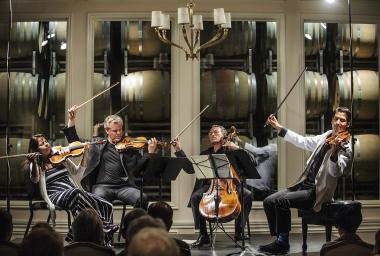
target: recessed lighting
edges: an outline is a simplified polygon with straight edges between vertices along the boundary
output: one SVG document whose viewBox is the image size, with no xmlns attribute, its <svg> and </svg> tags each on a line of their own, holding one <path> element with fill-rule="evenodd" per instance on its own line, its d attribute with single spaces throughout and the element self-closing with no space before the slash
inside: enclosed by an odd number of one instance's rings
<svg viewBox="0 0 380 256">
<path fill-rule="evenodd" d="M 320 25 L 325 29 L 327 28 L 326 23 L 322 23 L 321 21 Z"/>
<path fill-rule="evenodd" d="M 64 42 L 62 42 L 60 48 L 61 50 L 65 50 L 67 48 L 67 44 Z"/>
<path fill-rule="evenodd" d="M 308 40 L 312 40 L 312 36 L 310 34 L 306 33 L 305 36 Z"/>
<path fill-rule="evenodd" d="M 336 1 L 334 0 L 324 0 L 328 3 L 334 3 Z"/>
</svg>

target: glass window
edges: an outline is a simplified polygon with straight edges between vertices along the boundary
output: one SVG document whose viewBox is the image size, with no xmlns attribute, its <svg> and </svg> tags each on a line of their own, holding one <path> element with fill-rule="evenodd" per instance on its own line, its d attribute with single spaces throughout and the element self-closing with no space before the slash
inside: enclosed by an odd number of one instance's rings
<svg viewBox="0 0 380 256">
<path fill-rule="evenodd" d="M 13 22 L 10 41 L 10 57 L 9 66 L 10 94 L 9 133 L 10 155 L 28 152 L 29 139 L 32 134 L 42 133 L 49 137 L 51 145 L 62 145 L 64 137 L 60 131 L 65 125 L 66 60 L 67 38 L 67 21 L 24 21 L 22 22 Z M 7 95 L 8 79 L 6 58 L 7 36 L 2 36 L 0 40 L 1 49 L 0 56 L 0 155 L 5 155 L 5 134 L 7 122 Z M 24 184 L 25 176 L 19 171 L 21 162 L 26 158 L 10 158 L 11 182 L 10 191 L 13 199 L 21 199 L 26 197 Z M 7 164 L 5 160 L 0 160 L 0 182 L 1 190 L 5 192 Z M 8 35 L 8 24 L 0 22 L 0 35 Z M 1 193 L 1 198 L 4 199 L 5 193 Z"/>
<path fill-rule="evenodd" d="M 120 21 L 95 21 L 94 42 L 94 65 L 93 84 L 94 94 L 107 88 L 117 82 L 121 84 L 94 100 L 94 123 L 102 123 L 107 115 L 117 113 L 124 119 L 126 132 L 132 137 L 143 136 L 148 138 L 155 137 L 159 140 L 170 141 L 171 113 L 170 109 L 171 73 L 171 57 L 170 46 L 162 44 L 154 33 L 149 20 L 133 19 Z M 144 181 L 144 191 L 150 196 L 151 200 L 159 200 L 159 181 Z M 171 201 L 171 185 L 168 181 L 162 185 L 162 200 Z M 170 148 L 161 148 L 160 153 L 164 156 L 170 156 Z M 100 135 L 104 135 L 104 128 L 99 130 Z"/>
<path fill-rule="evenodd" d="M 354 164 L 352 172 L 354 176 L 350 174 L 339 180 L 336 198 L 352 198 L 353 190 L 357 199 L 379 199 L 379 92 L 377 33 L 377 24 L 352 24 L 353 74 L 353 129 L 356 138 Z M 350 34 L 349 24 L 323 23 L 304 23 L 305 65 L 309 68 L 305 75 L 306 129 L 306 134 L 319 134 L 331 128 L 331 119 L 335 108 L 339 106 L 350 107 L 351 97 L 351 80 L 349 56 Z"/>
<path fill-rule="evenodd" d="M 244 20 L 244 21 L 232 21 L 232 27 L 226 40 L 221 43 L 201 51 L 201 72 L 200 91 L 201 109 L 209 103 L 210 107 L 201 117 L 201 150 L 207 149 L 210 145 L 207 133 L 213 123 L 224 126 L 228 130 L 232 125 L 237 128 L 239 138 L 245 142 L 246 148 L 255 154 L 259 164 L 257 168 L 263 179 L 258 180 L 247 180 L 248 185 L 255 191 L 256 200 L 260 200 L 277 189 L 277 143 L 270 127 L 264 127 L 265 119 L 276 109 L 277 101 L 277 51 L 276 22 Z M 201 44 L 206 43 L 217 31 L 212 21 L 204 22 L 204 29 L 201 33 Z"/>
</svg>

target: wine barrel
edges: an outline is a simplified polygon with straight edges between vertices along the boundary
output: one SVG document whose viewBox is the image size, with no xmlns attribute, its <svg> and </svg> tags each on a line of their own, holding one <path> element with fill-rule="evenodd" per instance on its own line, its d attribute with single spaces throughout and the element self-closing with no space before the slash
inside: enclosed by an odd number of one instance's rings
<svg viewBox="0 0 380 256">
<path fill-rule="evenodd" d="M 63 21 L 53 21 L 49 22 L 49 34 L 53 34 L 56 35 L 49 40 L 52 42 L 51 46 L 52 48 L 59 56 L 66 57 L 66 49 L 61 49 L 61 48 L 62 43 L 67 43 L 67 22 Z"/>
<path fill-rule="evenodd" d="M 38 37 L 39 25 L 38 27 L 39 22 L 14 22 L 11 33 L 11 38 L 10 45 L 11 43 L 10 54 L 11 58 L 14 59 L 25 57 L 32 56 L 33 50 L 38 50 Z M 7 23 L 0 23 L 0 31 L 7 32 L 0 37 L 0 58 L 6 58 L 7 52 L 7 44 L 8 36 L 3 36 L 8 34 L 8 27 Z"/>
<path fill-rule="evenodd" d="M 234 56 L 246 55 L 248 53 L 248 49 L 255 49 L 256 45 L 256 22 L 252 21 L 231 21 L 231 29 L 229 30 L 227 38 L 222 42 L 207 49 L 206 52 L 214 54 L 216 56 L 223 56 L 227 57 Z M 213 22 L 204 22 L 204 29 L 201 33 L 201 42 L 202 44 L 208 41 L 215 35 L 216 31 L 215 27 Z"/>
<path fill-rule="evenodd" d="M 104 55 L 104 51 L 110 52 L 110 26 L 111 22 L 109 21 L 98 21 L 94 23 L 94 56 L 102 56 Z"/>
<path fill-rule="evenodd" d="M 379 181 L 379 148 L 380 142 L 379 135 L 375 134 L 364 134 L 362 135 L 357 135 L 355 136 L 357 140 L 355 143 L 355 178 L 356 182 L 374 182 Z"/>
<path fill-rule="evenodd" d="M 305 46 L 305 56 L 315 55 L 319 53 L 319 50 L 324 50 L 326 46 L 326 28 L 323 27 L 321 23 L 306 23 L 304 24 L 304 28 L 305 40 L 304 38 Z"/>
<path fill-rule="evenodd" d="M 321 75 L 320 73 L 309 71 L 305 71 L 305 85 L 306 107 L 306 118 L 317 118 L 327 111 L 328 105 L 328 83 L 327 76 L 324 74 Z"/>
<path fill-rule="evenodd" d="M 272 50 L 272 53 L 274 57 L 277 53 L 277 23 L 275 22 L 266 22 L 266 45 L 266 50 Z"/>
<path fill-rule="evenodd" d="M 163 71 L 143 71 L 139 72 L 131 73 L 126 76 L 121 76 L 121 106 L 130 105 L 127 109 L 129 121 L 143 121 L 166 122 L 170 121 L 170 76 L 169 72 Z"/>
<path fill-rule="evenodd" d="M 24 157 L 19 157 L 15 158 L 9 158 L 10 165 L 11 183 L 11 189 L 16 189 L 16 187 L 24 187 L 25 182 L 24 173 L 20 171 L 21 163 L 27 159 Z M 29 139 L 23 138 L 9 138 L 9 142 L 12 146 L 9 153 L 10 155 L 28 153 Z M 0 166 L 2 166 L 0 173 L 0 184 L 5 187 L 6 183 L 6 159 L 0 159 Z M 5 139 L 0 137 L 0 155 L 3 156 L 5 155 Z"/>
<path fill-rule="evenodd" d="M 377 35 L 377 24 L 352 24 L 352 48 L 353 56 L 359 58 L 365 58 L 376 57 L 378 52 L 376 39 Z M 338 34 L 336 42 L 337 49 L 342 49 L 345 56 L 349 56 L 350 52 L 349 48 L 350 46 L 350 35 L 349 30 L 350 28 L 348 24 L 338 25 Z"/>
<path fill-rule="evenodd" d="M 202 120 L 247 120 L 249 113 L 255 113 L 256 109 L 257 95 L 257 87 L 255 74 L 250 74 L 240 71 L 221 69 L 222 70 L 206 71 L 201 73 L 201 97 L 200 101 L 202 107 L 210 104 L 210 108 L 202 114 Z"/>
<path fill-rule="evenodd" d="M 155 33 L 153 28 L 151 28 L 150 21 L 145 21 L 140 20 L 136 21 L 127 21 L 121 22 L 121 39 L 122 49 L 126 49 L 130 55 L 148 57 L 158 56 L 161 51 L 162 44 Z"/>
<path fill-rule="evenodd" d="M 265 77 L 262 89 L 262 106 L 265 116 L 267 116 L 271 114 L 276 110 L 277 106 L 277 72 L 272 72 L 272 74 L 271 75 L 265 74 Z"/>
<path fill-rule="evenodd" d="M 94 111 L 94 122 L 97 123 L 101 123 L 105 120 L 104 119 L 106 116 L 111 114 L 111 101 L 110 92 L 109 90 L 104 93 L 98 97 L 94 99 L 93 107 Z M 102 74 L 98 73 L 94 73 L 93 76 L 93 93 L 94 95 L 110 87 L 110 76 L 105 76 Z"/>
<path fill-rule="evenodd" d="M 48 97 L 45 102 L 46 102 L 45 108 L 44 115 L 45 120 L 50 120 L 54 117 L 54 121 L 63 124 L 65 123 L 65 109 L 66 77 L 66 73 L 61 73 L 55 76 L 50 76 L 48 82 L 48 91 L 45 95 Z"/>
<path fill-rule="evenodd" d="M 38 97 L 38 92 L 40 80 L 38 75 L 34 76 L 28 73 L 18 72 L 10 72 L 10 94 L 11 106 L 10 121 L 16 123 L 22 123 L 31 118 L 31 114 L 35 114 L 37 105 L 36 104 L 36 100 Z M 2 109 L 0 115 L 0 121 L 6 123 L 7 97 L 8 76 L 7 73 L 0 73 L 0 109 Z"/>
<path fill-rule="evenodd" d="M 378 102 L 379 94 L 379 82 L 378 73 L 374 71 L 366 70 L 359 70 L 353 72 L 354 88 L 354 118 L 361 120 L 375 119 L 378 118 L 379 108 Z M 351 91 L 351 77 L 350 72 L 346 72 L 341 75 L 337 74 L 335 77 L 335 88 L 334 109 L 339 106 L 350 107 Z"/>
</svg>

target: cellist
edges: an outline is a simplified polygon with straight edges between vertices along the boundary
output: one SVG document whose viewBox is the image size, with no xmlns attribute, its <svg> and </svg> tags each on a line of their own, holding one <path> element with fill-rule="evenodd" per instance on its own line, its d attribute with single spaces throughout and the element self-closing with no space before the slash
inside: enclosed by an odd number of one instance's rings
<svg viewBox="0 0 380 256">
<path fill-rule="evenodd" d="M 209 188 L 210 184 L 210 180 L 199 180 L 197 179 L 191 196 L 190 203 L 192 210 L 195 228 L 200 230 L 199 237 L 192 245 L 192 247 L 199 247 L 205 244 L 209 244 L 211 242 L 207 232 L 206 221 L 199 212 L 199 206 L 203 195 Z M 234 150 L 240 150 L 247 154 L 254 164 L 254 162 L 251 155 L 231 142 L 226 142 L 227 132 L 223 126 L 213 125 L 209 131 L 208 135 L 211 147 L 201 153 L 201 155 L 216 154 L 224 154 Z M 250 212 L 252 205 L 253 195 L 248 189 L 244 188 L 243 193 L 244 209 L 244 220 L 241 219 L 239 214 L 235 227 L 235 240 L 243 240 L 242 233 L 241 223 L 246 223 L 246 219 Z M 181 150 L 180 140 L 176 139 L 171 143 L 176 151 L 175 154 L 178 157 L 185 157 L 186 155 L 182 149 Z M 240 185 L 237 186 L 237 191 L 240 192 Z M 231 165 L 237 165 L 233 163 L 230 158 Z M 253 164 L 251 168 L 257 168 Z M 185 172 L 190 172 L 185 168 L 184 166 Z"/>
</svg>

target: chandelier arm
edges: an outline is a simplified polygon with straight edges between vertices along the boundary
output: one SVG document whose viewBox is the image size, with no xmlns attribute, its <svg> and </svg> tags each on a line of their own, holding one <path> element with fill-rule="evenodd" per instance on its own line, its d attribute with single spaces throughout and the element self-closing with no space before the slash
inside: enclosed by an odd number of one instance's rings
<svg viewBox="0 0 380 256">
<path fill-rule="evenodd" d="M 187 32 L 185 26 L 186 25 L 182 25 L 182 30 L 183 36 L 188 47 L 191 55 L 192 51 L 193 53 L 193 49 L 189 41 L 187 36 Z"/>
<path fill-rule="evenodd" d="M 218 32 L 212 39 L 200 46 L 196 48 L 196 54 L 201 50 L 212 46 L 221 42 L 226 39 L 226 38 L 228 34 L 228 29 L 224 28 L 221 28 Z"/>
<path fill-rule="evenodd" d="M 199 40 L 200 32 L 199 30 L 196 30 L 195 41 L 193 47 L 194 49 L 197 44 Z"/>
<path fill-rule="evenodd" d="M 162 30 L 162 35 L 161 32 L 159 29 L 155 28 L 155 30 L 160 40 L 161 41 L 166 44 L 170 44 L 168 45 L 174 46 L 178 48 L 179 48 L 184 51 L 187 56 L 188 54 L 188 52 L 181 46 L 172 42 L 168 39 L 167 39 L 166 35 L 166 31 L 164 30 Z"/>
</svg>

